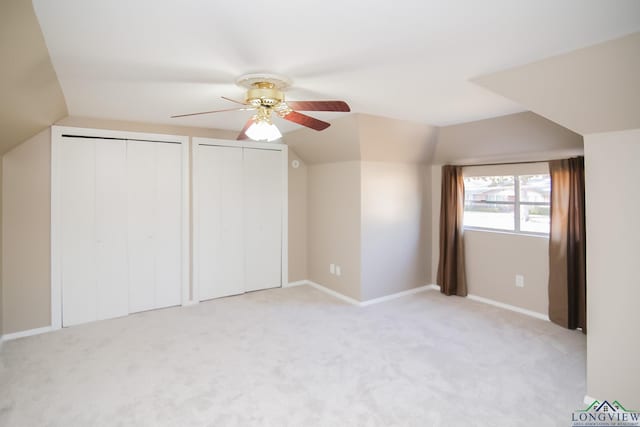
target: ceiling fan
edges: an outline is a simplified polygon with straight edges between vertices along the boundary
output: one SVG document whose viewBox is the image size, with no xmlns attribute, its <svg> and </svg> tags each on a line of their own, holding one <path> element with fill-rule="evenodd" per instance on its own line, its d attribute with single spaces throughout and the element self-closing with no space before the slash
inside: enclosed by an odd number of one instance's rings
<svg viewBox="0 0 640 427">
<path fill-rule="evenodd" d="M 281 118 L 321 132 L 331 124 L 299 112 L 300 111 L 318 111 L 349 112 L 350 108 L 346 102 L 337 100 L 315 101 L 285 101 L 284 92 L 291 82 L 284 77 L 270 74 L 248 74 L 240 77 L 236 80 L 236 84 L 247 89 L 245 100 L 240 101 L 225 97 L 223 99 L 242 105 L 242 107 L 185 114 L 170 116 L 174 118 L 233 111 L 255 111 L 254 115 L 248 120 L 238 136 L 238 140 L 249 139 L 260 141 L 272 141 L 281 137 L 281 133 L 271 120 L 272 112 Z"/>
</svg>

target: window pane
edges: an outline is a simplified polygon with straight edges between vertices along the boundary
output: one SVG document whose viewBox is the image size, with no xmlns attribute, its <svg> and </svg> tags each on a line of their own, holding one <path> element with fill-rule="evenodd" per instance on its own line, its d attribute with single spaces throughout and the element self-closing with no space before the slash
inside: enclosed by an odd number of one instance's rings
<svg viewBox="0 0 640 427">
<path fill-rule="evenodd" d="M 496 201 L 507 202 L 514 202 L 515 196 L 514 176 L 483 176 L 479 177 L 468 177 L 464 178 L 465 192 L 465 201 L 485 201 L 492 202 Z"/>
<path fill-rule="evenodd" d="M 520 202 L 537 202 L 550 203 L 550 187 L 551 189 L 550 175 L 545 174 L 543 175 L 523 175 L 519 176 L 520 190 Z"/>
<path fill-rule="evenodd" d="M 549 205 L 544 206 L 534 205 L 536 206 L 526 205 L 520 205 L 520 229 L 522 232 L 549 233 L 550 229 L 550 209 Z"/>
<path fill-rule="evenodd" d="M 469 201 L 465 203 L 464 219 L 463 224 L 467 227 L 476 227 L 514 231 L 514 205 L 510 205 L 481 202 L 473 202 Z"/>
</svg>

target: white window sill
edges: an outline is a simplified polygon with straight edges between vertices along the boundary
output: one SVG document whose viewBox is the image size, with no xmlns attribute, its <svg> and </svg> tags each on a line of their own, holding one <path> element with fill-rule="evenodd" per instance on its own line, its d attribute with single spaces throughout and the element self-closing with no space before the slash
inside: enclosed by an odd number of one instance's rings
<svg viewBox="0 0 640 427">
<path fill-rule="evenodd" d="M 516 236 L 526 237 L 539 238 L 549 239 L 549 235 L 540 233 L 520 232 L 511 231 L 507 230 L 502 230 L 485 228 L 469 227 L 464 227 L 464 232 L 474 232 L 489 233 L 509 235 Z"/>
</svg>

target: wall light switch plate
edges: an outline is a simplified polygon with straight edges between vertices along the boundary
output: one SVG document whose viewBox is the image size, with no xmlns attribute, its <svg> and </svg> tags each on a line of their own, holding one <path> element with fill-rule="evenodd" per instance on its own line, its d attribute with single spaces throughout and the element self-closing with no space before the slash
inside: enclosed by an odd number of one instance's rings
<svg viewBox="0 0 640 427">
<path fill-rule="evenodd" d="M 335 273 L 337 276 L 341 276 L 341 268 L 338 264 L 335 269 Z"/>
<path fill-rule="evenodd" d="M 331 274 L 335 274 L 336 271 L 335 264 L 330 264 L 329 269 L 329 270 Z"/>
<path fill-rule="evenodd" d="M 515 276 L 515 283 L 516 287 L 524 287 L 524 276 L 519 274 Z"/>
</svg>

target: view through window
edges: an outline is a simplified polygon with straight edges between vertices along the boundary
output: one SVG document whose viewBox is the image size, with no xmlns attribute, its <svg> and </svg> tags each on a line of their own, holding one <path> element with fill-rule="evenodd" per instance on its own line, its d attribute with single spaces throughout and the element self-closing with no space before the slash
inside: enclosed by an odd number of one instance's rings
<svg viewBox="0 0 640 427">
<path fill-rule="evenodd" d="M 508 231 L 527 234 L 548 234 L 550 223 L 550 176 L 546 174 L 526 175 L 474 176 L 464 178 L 465 194 L 464 227 L 471 228 Z"/>
</svg>

